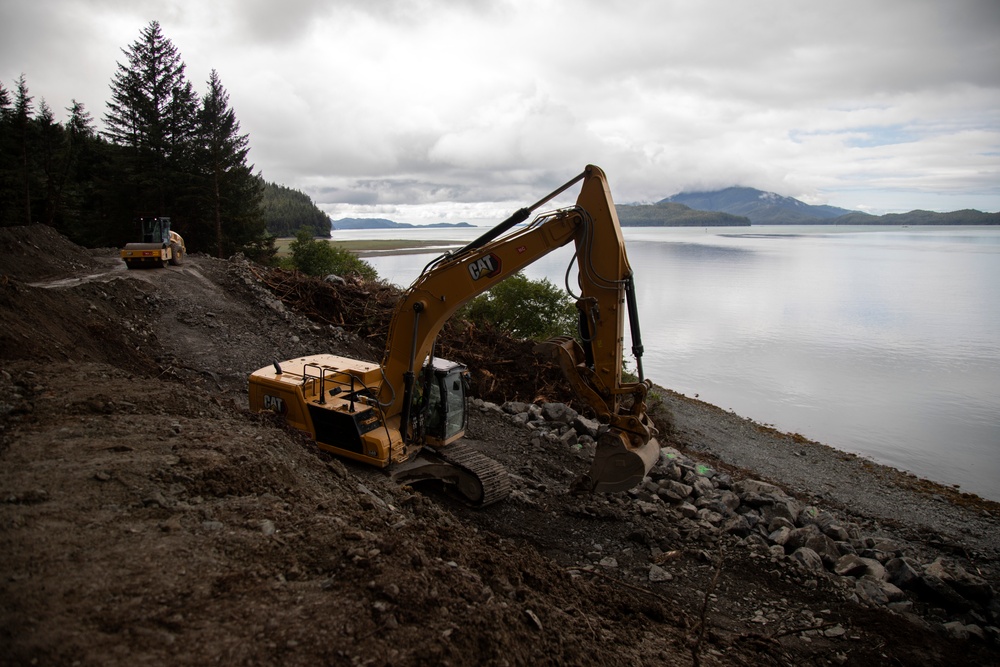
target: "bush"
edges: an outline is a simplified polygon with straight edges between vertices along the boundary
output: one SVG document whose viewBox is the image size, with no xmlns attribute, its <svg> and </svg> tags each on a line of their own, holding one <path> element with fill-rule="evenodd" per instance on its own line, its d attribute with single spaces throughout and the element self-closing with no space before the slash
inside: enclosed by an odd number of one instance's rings
<svg viewBox="0 0 1000 667">
<path fill-rule="evenodd" d="M 324 276 L 330 274 L 335 274 L 340 276 L 357 275 L 370 280 L 378 279 L 377 271 L 369 264 L 358 258 L 350 252 L 332 245 L 326 240 L 317 240 L 312 238 L 312 230 L 308 228 L 301 228 L 296 235 L 296 239 L 290 245 L 292 261 L 297 269 L 311 276 Z"/>
<path fill-rule="evenodd" d="M 571 335 L 576 331 L 578 316 L 575 304 L 569 295 L 546 279 L 538 281 L 531 280 L 519 272 L 472 300 L 459 312 L 459 316 L 478 324 L 489 322 L 516 338 L 542 340 L 561 335 Z"/>
</svg>

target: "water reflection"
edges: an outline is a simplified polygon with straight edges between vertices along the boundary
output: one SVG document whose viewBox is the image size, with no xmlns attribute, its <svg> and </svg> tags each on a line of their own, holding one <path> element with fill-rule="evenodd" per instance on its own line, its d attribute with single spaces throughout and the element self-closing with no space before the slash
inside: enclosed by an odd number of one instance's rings
<svg viewBox="0 0 1000 667">
<path fill-rule="evenodd" d="M 758 230 L 625 229 L 630 262 L 634 270 L 646 352 L 645 371 L 655 382 L 788 431 L 792 431 L 1000 501 L 1000 336 L 1000 229 L 872 229 L 762 228 Z M 435 254 L 371 258 L 381 275 L 408 285 Z M 561 284 L 573 251 L 565 247 L 528 267 L 526 274 Z"/>
</svg>

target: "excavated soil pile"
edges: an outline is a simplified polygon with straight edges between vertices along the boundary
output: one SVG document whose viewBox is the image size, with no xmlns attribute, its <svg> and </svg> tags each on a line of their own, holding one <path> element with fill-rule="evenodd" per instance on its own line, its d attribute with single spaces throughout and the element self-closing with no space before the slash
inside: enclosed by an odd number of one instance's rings
<svg viewBox="0 0 1000 667">
<path fill-rule="evenodd" d="M 127 272 L 113 249 L 83 250 L 42 225 L 0 230 L 0 665 L 86 665 L 321 664 L 368 665 L 605 665 L 998 664 L 997 506 L 759 425 L 659 388 L 664 455 L 648 481 L 631 493 L 577 496 L 570 488 L 588 466 L 588 440 L 569 424 L 541 419 L 560 410 L 498 403 L 565 397 L 550 368 L 538 364 L 527 345 L 458 326 L 447 330 L 438 353 L 467 362 L 478 374 L 468 440 L 508 468 L 515 488 L 508 500 L 480 511 L 467 508 L 432 488 L 397 487 L 380 471 L 330 457 L 274 419 L 246 410 L 246 375 L 273 361 L 321 351 L 377 361 L 397 292 L 377 284 L 328 284 L 231 260 L 192 255 L 179 267 Z M 789 553 L 795 530 L 818 540 L 820 525 L 864 562 L 841 573 Z M 917 578 L 890 600 L 879 597 L 891 584 L 873 575 L 877 561 L 910 563 Z M 800 518 L 770 516 L 779 505 Z"/>
</svg>

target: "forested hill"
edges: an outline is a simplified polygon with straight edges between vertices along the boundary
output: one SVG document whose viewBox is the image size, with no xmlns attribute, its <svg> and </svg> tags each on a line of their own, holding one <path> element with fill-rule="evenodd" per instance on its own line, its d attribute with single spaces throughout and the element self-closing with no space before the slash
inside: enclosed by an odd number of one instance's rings
<svg viewBox="0 0 1000 667">
<path fill-rule="evenodd" d="M 751 222 L 750 218 L 714 211 L 696 210 L 682 204 L 670 202 L 662 202 L 651 205 L 615 205 L 621 226 L 688 226 L 699 227 L 718 226 L 750 226 Z"/>
<path fill-rule="evenodd" d="M 332 228 L 329 216 L 315 205 L 311 198 L 303 192 L 273 183 L 264 182 L 263 187 L 262 210 L 268 233 L 277 237 L 294 237 L 300 228 L 311 228 L 314 236 L 328 236 Z"/>
<path fill-rule="evenodd" d="M 872 215 L 856 212 L 823 222 L 827 224 L 852 225 L 944 225 L 957 226 L 1000 225 L 1000 213 L 985 213 L 971 208 L 958 211 L 943 213 L 921 210 L 916 210 L 900 214 Z"/>
</svg>

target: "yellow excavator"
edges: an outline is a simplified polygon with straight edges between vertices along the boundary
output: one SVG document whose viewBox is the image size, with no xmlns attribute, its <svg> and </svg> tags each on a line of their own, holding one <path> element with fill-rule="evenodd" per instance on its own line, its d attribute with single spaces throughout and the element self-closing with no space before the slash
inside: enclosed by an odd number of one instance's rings
<svg viewBox="0 0 1000 667">
<path fill-rule="evenodd" d="M 322 354 L 278 362 L 250 374 L 248 399 L 252 411 L 272 411 L 284 417 L 288 424 L 309 434 L 321 449 L 386 469 L 401 484 L 433 479 L 446 484 L 473 505 L 486 506 L 507 497 L 511 483 L 502 465 L 461 441 L 466 429 L 467 367 L 434 356 L 434 341 L 446 321 L 465 303 L 559 247 L 575 242 L 579 288 L 580 340 L 564 336 L 538 345 L 535 352 L 553 357 L 562 368 L 579 401 L 590 408 L 601 425 L 591 469 L 577 484 L 592 491 L 612 492 L 630 489 L 641 481 L 658 459 L 660 448 L 653 425 L 647 415 L 645 398 L 652 383 L 642 378 L 642 351 L 632 271 L 627 259 L 620 226 L 604 171 L 590 164 L 582 173 L 528 208 L 523 208 L 476 240 L 431 262 L 403 295 L 394 312 L 381 364 Z M 582 180 L 576 206 L 544 213 L 525 225 L 532 212 Z M 625 314 L 627 310 L 639 382 L 624 382 L 622 376 Z"/>
<path fill-rule="evenodd" d="M 182 237 L 177 232 L 170 230 L 170 217 L 146 217 L 138 219 L 138 223 L 141 228 L 142 238 L 141 242 L 128 243 L 119 253 L 129 269 L 148 267 L 164 268 L 169 264 L 178 266 L 182 263 L 186 248 Z"/>
</svg>

